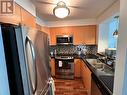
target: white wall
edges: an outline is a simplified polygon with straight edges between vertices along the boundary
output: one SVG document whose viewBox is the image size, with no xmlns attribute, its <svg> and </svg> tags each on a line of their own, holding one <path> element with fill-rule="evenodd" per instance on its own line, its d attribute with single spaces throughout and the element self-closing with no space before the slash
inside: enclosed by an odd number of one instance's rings
<svg viewBox="0 0 127 95">
<path fill-rule="evenodd" d="M 51 21 L 47 22 L 47 26 L 50 27 L 56 27 L 69 26 L 76 26 L 89 25 L 96 25 L 97 24 L 96 21 L 97 23 L 96 19 L 80 19 L 76 20 L 72 20 L 62 21 L 64 20 L 60 21 L 53 21 L 49 22 Z"/>
<path fill-rule="evenodd" d="M 41 26 L 46 26 L 46 22 L 41 19 L 38 17 L 36 17 L 36 23 L 40 25 Z"/>
<path fill-rule="evenodd" d="M 97 31 L 98 35 L 98 52 L 104 52 L 105 49 L 108 48 L 108 39 L 109 27 L 109 23 L 114 17 L 114 16 L 119 14 L 120 8 L 120 1 L 118 0 L 104 12 L 103 11 L 103 15 L 102 13 L 97 19 L 98 27 L 98 33 Z"/>
<path fill-rule="evenodd" d="M 34 5 L 31 0 L 15 0 L 15 2 L 21 6 L 30 13 L 34 16 L 36 17 L 36 9 Z"/>
<path fill-rule="evenodd" d="M 127 83 L 126 85 L 127 81 L 127 8 L 126 3 L 127 5 L 127 0 L 120 0 L 120 25 L 118 37 L 118 41 L 117 52 L 116 64 L 115 79 L 114 94 L 112 95 L 127 95 Z"/>
<path fill-rule="evenodd" d="M 109 28 L 109 24 L 107 23 L 101 23 L 100 25 L 99 23 L 99 27 L 98 31 L 99 29 L 98 38 L 98 52 L 104 52 L 106 48 L 107 50 L 108 46 L 108 38 Z"/>
<path fill-rule="evenodd" d="M 123 95 L 127 95 L 127 74 L 126 76 L 127 70 L 127 48 L 126 51 L 126 58 L 125 67 L 124 80 L 123 91 L 122 89 L 123 93 L 122 91 Z"/>
<path fill-rule="evenodd" d="M 97 22 L 100 23 L 101 23 L 106 20 L 110 18 L 114 17 L 114 15 L 117 15 L 120 11 L 120 0 L 117 0 L 115 3 L 104 12 L 103 11 L 103 15 L 102 13 L 99 17 L 98 15 Z"/>
</svg>

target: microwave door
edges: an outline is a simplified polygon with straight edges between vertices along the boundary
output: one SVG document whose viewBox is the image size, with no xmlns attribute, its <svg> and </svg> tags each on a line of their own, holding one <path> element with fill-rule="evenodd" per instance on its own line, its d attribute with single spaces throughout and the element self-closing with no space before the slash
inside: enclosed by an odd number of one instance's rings
<svg viewBox="0 0 127 95">
<path fill-rule="evenodd" d="M 25 45 L 27 57 L 27 63 L 28 71 L 28 75 L 30 82 L 30 89 L 32 92 L 32 94 L 34 94 L 37 88 L 37 73 L 35 59 L 35 53 L 34 48 L 32 42 L 28 36 L 27 35 Z"/>
<path fill-rule="evenodd" d="M 65 45 L 73 44 L 73 36 L 69 35 L 60 35 L 62 36 L 57 36 L 56 40 L 57 44 L 62 45 L 62 44 Z"/>
</svg>

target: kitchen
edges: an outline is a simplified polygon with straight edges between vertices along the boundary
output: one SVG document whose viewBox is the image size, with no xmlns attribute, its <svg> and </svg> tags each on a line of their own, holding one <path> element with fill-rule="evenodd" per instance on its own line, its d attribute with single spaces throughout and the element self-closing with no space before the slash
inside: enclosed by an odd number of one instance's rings
<svg viewBox="0 0 127 95">
<path fill-rule="evenodd" d="M 32 31 L 42 31 L 46 33 L 40 33 L 31 34 L 35 32 L 29 32 L 28 35 L 32 41 L 28 41 L 30 43 L 26 43 L 26 47 L 28 44 L 28 52 L 26 49 L 26 53 L 30 53 L 29 49 L 33 50 L 32 47 L 31 42 L 39 49 L 37 56 L 41 57 L 42 63 L 48 62 L 48 52 L 50 50 L 50 63 L 50 67 L 46 64 L 44 64 L 44 67 L 48 68 L 52 72 L 46 71 L 47 76 L 52 77 L 49 84 L 50 84 L 49 89 L 52 90 L 46 95 L 52 95 L 50 92 L 54 92 L 56 89 L 56 95 L 62 95 L 66 94 L 71 95 L 116 95 L 126 95 L 126 68 L 126 24 L 127 24 L 126 20 L 126 5 L 127 1 L 125 0 L 98 1 L 97 0 L 93 1 L 84 0 L 78 1 L 63 0 L 67 5 L 70 11 L 69 15 L 63 19 L 57 18 L 53 12 L 53 9 L 56 7 L 59 0 L 51 0 L 46 1 L 42 0 L 15 0 L 14 9 L 14 13 L 12 14 L 4 13 L 5 9 L 2 15 L 2 6 L 1 8 L 0 21 L 1 27 L 1 31 L 5 30 L 4 26 L 8 27 L 8 26 L 4 25 L 4 23 L 9 23 L 15 25 L 20 25 L 19 30 L 15 31 L 27 31 L 27 30 Z M 2 42 L 0 46 L 1 47 L 0 56 L 0 85 L 1 83 L 0 90 L 0 95 L 36 95 L 36 94 L 29 93 L 29 88 L 24 89 L 23 87 L 20 92 L 20 86 L 22 87 L 22 82 L 27 86 L 25 81 L 19 79 L 19 81 L 13 81 L 13 73 L 11 78 L 14 83 L 18 82 L 19 85 L 16 90 L 21 94 L 16 94 L 15 88 L 9 86 L 11 82 L 8 83 L 8 76 L 6 68 L 4 54 L 3 50 L 9 55 L 11 53 L 6 52 L 3 47 Z M 63 83 L 63 88 L 68 88 L 72 81 L 75 81 L 76 78 L 77 85 L 76 90 L 70 88 L 65 91 L 66 93 L 58 91 L 59 85 Z M 15 32 L 19 46 L 23 44 L 19 40 L 21 35 L 27 35 L 25 34 L 19 34 Z M 32 80 L 33 92 L 34 93 L 36 92 L 36 78 Z M 105 75 L 111 78 L 110 82 L 103 81 L 104 77 L 99 76 Z M 119 16 L 119 25 L 113 24 L 112 23 L 117 16 Z M 118 37 L 114 38 L 112 34 L 114 33 L 115 29 L 119 29 Z M 41 75 L 42 66 L 41 67 L 38 61 L 37 69 L 39 73 Z M 20 72 L 20 66 L 16 65 L 17 69 L 17 73 L 23 73 L 25 77 L 25 72 Z M 51 46 L 49 50 L 46 45 L 40 44 L 44 41 Z M 41 84 L 39 89 L 37 95 L 44 95 L 40 90 L 41 88 Z M 40 41 L 41 35 L 46 35 L 48 36 L 43 36 L 44 40 Z M 67 81 L 68 87 L 64 86 L 64 81 Z M 34 72 L 28 77 L 35 77 Z M 45 51 L 46 49 L 47 53 L 42 54 L 39 52 Z M 43 80 L 38 80 L 39 82 L 43 84 Z M 23 52 L 22 48 L 18 47 L 21 52 Z M 3 39 L 2 36 L 0 36 L 1 43 Z M 55 80 L 55 90 L 53 85 Z M 28 36 L 22 36 L 27 38 L 29 40 Z M 38 35 L 37 39 L 34 34 Z M 111 29 L 119 26 L 119 28 Z M 30 57 L 34 58 L 34 54 Z M 78 87 L 78 83 L 82 83 Z M 2 35 L 7 35 L 2 32 Z M 32 40 L 34 37 L 37 40 Z M 111 50 L 106 48 L 113 48 Z M 40 46 L 45 49 L 39 48 Z M 25 68 L 22 67 L 21 71 Z M 10 27 L 14 27 L 11 24 Z M 117 50 L 113 49 L 117 47 Z M 22 64 L 23 61 L 20 60 Z M 46 39 L 49 38 L 49 41 Z M 9 42 L 14 43 L 13 41 Z M 22 42 L 25 44 L 25 41 Z M 9 48 L 8 44 L 6 44 L 8 47 Z M 44 70 L 43 75 L 45 74 Z M 23 56 L 19 54 L 19 56 Z M 23 77 L 22 75 L 19 77 Z M 71 89 L 73 92 L 71 93 Z M 40 79 L 41 76 L 38 79 Z M 21 80 L 21 86 L 20 84 Z"/>
</svg>

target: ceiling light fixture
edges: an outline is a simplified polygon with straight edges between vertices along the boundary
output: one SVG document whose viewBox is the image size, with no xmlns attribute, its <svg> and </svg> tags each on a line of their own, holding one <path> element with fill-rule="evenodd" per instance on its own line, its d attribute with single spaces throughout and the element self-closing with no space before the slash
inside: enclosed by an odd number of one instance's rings
<svg viewBox="0 0 127 95">
<path fill-rule="evenodd" d="M 60 18 L 64 18 L 67 17 L 70 13 L 70 9 L 66 6 L 65 2 L 61 1 L 57 3 L 57 6 L 53 9 L 53 13 L 56 17 Z"/>
</svg>

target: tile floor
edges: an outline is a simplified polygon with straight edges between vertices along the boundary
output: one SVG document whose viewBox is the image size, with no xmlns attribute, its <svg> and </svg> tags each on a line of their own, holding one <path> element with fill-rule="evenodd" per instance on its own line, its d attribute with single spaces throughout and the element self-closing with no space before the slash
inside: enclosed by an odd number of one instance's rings
<svg viewBox="0 0 127 95">
<path fill-rule="evenodd" d="M 83 83 L 81 79 L 68 80 L 64 79 L 55 79 L 55 86 L 56 88 L 55 95 L 87 95 L 87 91 L 83 85 Z"/>
</svg>

